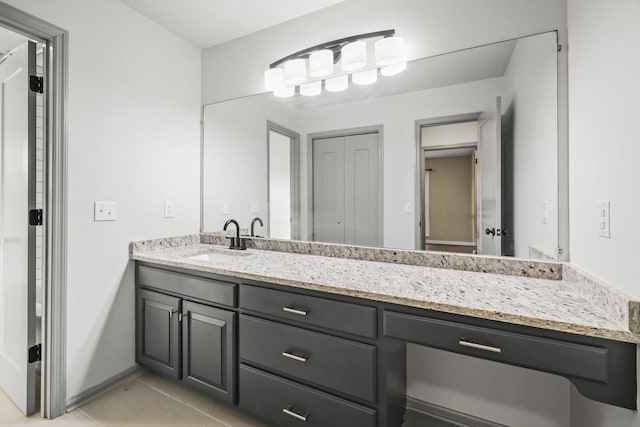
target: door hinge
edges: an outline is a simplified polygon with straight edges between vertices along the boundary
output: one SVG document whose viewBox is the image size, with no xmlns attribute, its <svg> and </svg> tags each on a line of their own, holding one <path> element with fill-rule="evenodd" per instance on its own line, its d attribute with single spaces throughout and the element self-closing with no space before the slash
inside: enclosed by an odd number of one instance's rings
<svg viewBox="0 0 640 427">
<path fill-rule="evenodd" d="M 29 225 L 34 226 L 41 226 L 43 223 L 43 213 L 42 209 L 33 209 L 29 211 Z"/>
<path fill-rule="evenodd" d="M 43 77 L 33 76 L 34 75 L 30 76 L 30 90 L 34 92 L 42 94 L 43 92 Z"/>
<path fill-rule="evenodd" d="M 28 351 L 28 363 L 35 363 L 33 362 L 41 361 L 41 344 L 37 344 L 37 345 L 30 347 Z"/>
</svg>

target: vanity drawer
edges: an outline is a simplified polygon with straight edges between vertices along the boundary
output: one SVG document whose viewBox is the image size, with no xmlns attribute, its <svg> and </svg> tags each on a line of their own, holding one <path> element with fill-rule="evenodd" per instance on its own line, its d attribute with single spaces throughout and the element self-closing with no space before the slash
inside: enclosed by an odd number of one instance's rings
<svg viewBox="0 0 640 427">
<path fill-rule="evenodd" d="M 401 339 L 410 342 L 464 354 L 543 371 L 603 382 L 608 381 L 608 350 L 605 348 L 501 331 L 452 322 L 393 312 L 384 311 L 384 336 Z"/>
<path fill-rule="evenodd" d="M 288 427 L 306 426 L 321 427 L 374 427 L 376 423 L 376 411 L 293 382 L 266 373 L 244 365 L 240 365 L 239 380 L 239 407 L 260 416 L 279 426 Z"/>
<path fill-rule="evenodd" d="M 241 314 L 239 330 L 240 344 L 239 352 L 241 360 L 340 392 L 371 402 L 376 400 L 375 386 L 376 368 L 376 347 L 277 323 Z"/>
<path fill-rule="evenodd" d="M 334 301 L 327 299 L 274 290 L 254 286 L 242 285 L 240 292 L 240 306 L 246 309 L 295 321 L 296 323 L 316 326 L 370 338 L 376 338 L 376 308 L 341 302 Z"/>
<path fill-rule="evenodd" d="M 145 266 L 138 266 L 137 277 L 138 285 L 150 287 L 195 298 L 213 303 L 234 307 L 237 305 L 236 294 L 236 284 L 224 282 L 216 280 L 167 271 Z"/>
</svg>

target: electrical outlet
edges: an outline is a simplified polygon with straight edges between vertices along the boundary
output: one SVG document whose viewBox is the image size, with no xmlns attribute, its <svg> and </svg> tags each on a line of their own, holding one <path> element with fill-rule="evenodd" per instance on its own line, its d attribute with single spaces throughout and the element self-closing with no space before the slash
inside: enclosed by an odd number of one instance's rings
<svg viewBox="0 0 640 427">
<path fill-rule="evenodd" d="M 173 218 L 174 216 L 174 203 L 171 201 L 165 201 L 164 204 L 164 218 Z"/>
<path fill-rule="evenodd" d="M 259 213 L 260 211 L 260 203 L 256 201 L 252 201 L 250 205 L 250 209 L 251 213 Z"/>
<path fill-rule="evenodd" d="M 548 207 L 549 203 L 548 201 L 544 201 L 543 203 L 542 214 L 541 220 L 542 224 L 547 224 L 549 215 L 548 212 Z"/>
<path fill-rule="evenodd" d="M 94 221 L 115 221 L 117 218 L 117 202 L 100 202 L 96 201 L 94 204 Z"/>
<path fill-rule="evenodd" d="M 230 213 L 230 202 L 226 201 L 224 202 L 223 203 L 223 214 L 225 215 L 229 215 Z"/>
<path fill-rule="evenodd" d="M 610 238 L 610 200 L 603 200 L 598 202 L 599 210 L 599 236 L 606 238 Z"/>
</svg>

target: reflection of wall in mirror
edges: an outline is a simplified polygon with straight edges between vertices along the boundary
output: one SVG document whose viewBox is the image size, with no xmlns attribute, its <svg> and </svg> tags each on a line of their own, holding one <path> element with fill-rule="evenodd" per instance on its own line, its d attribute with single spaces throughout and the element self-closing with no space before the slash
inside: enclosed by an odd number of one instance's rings
<svg viewBox="0 0 640 427">
<path fill-rule="evenodd" d="M 464 243 L 474 243 L 473 225 L 475 218 L 472 203 L 473 186 L 472 171 L 470 159 L 474 153 L 462 156 L 434 158 L 427 158 L 426 167 L 432 170 L 430 174 L 430 233 L 429 240 L 453 242 L 449 244 Z"/>
<path fill-rule="evenodd" d="M 529 258 L 533 248 L 555 258 L 558 236 L 558 222 L 557 211 L 558 207 L 557 126 L 557 81 L 556 36 L 554 32 L 518 40 L 504 78 L 503 114 L 512 114 L 514 118 L 513 127 L 513 150 L 514 224 L 515 256 Z M 547 211 L 546 219 L 544 213 L 545 207 Z"/>
<path fill-rule="evenodd" d="M 247 228 L 255 216 L 267 219 L 267 120 L 271 120 L 281 125 L 296 130 L 295 117 L 287 111 L 277 107 L 277 98 L 270 96 L 254 96 L 205 106 L 204 111 L 203 190 L 203 230 L 208 231 L 219 231 L 227 220 L 231 218 L 238 220 L 242 228 Z M 223 208 L 225 202 L 229 203 L 229 213 L 224 215 Z"/>
</svg>

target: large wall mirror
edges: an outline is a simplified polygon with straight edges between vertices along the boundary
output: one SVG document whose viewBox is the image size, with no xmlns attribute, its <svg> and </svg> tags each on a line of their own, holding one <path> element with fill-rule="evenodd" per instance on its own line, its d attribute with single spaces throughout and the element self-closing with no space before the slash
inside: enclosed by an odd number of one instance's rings
<svg viewBox="0 0 640 427">
<path fill-rule="evenodd" d="M 263 220 L 255 225 L 256 236 L 409 249 L 419 249 L 556 260 L 558 243 L 558 162 L 557 35 L 551 32 L 411 61 L 403 73 L 390 77 L 379 77 L 376 83 L 365 86 L 352 85 L 340 93 L 325 92 L 313 97 L 276 98 L 269 92 L 203 106 L 202 232 L 219 232 L 228 219 L 236 219 L 247 231 L 254 217 Z"/>
</svg>

